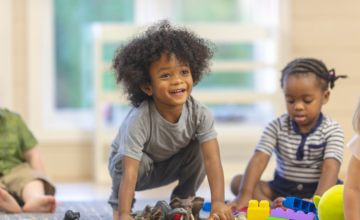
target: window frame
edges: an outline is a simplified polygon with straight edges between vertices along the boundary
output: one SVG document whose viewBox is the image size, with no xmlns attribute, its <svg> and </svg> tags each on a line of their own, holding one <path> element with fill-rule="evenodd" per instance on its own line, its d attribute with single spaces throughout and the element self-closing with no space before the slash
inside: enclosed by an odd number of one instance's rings
<svg viewBox="0 0 360 220">
<path fill-rule="evenodd" d="M 53 8 L 54 4 L 53 0 L 39 0 L 35 1 L 27 1 L 27 38 L 28 52 L 27 54 L 29 79 L 28 84 L 29 122 L 34 131 L 37 135 L 38 139 L 46 141 L 84 141 L 88 142 L 94 138 L 92 136 L 95 128 L 94 110 L 66 110 L 60 111 L 55 109 L 54 81 L 55 77 L 54 40 L 54 12 Z M 283 45 L 278 51 L 280 60 L 278 65 L 286 65 L 282 57 L 289 57 L 290 53 L 290 42 L 291 2 L 286 0 L 279 0 L 279 34 L 278 39 Z M 134 7 L 134 23 L 140 25 L 147 24 L 162 18 L 159 14 L 163 13 L 165 18 L 169 12 L 160 12 L 149 14 L 144 14 L 146 7 L 140 7 L 142 0 L 135 0 Z M 285 109 L 284 105 L 278 104 L 275 110 L 277 114 Z M 80 117 L 87 118 L 86 123 L 80 125 L 78 120 Z M 162 2 L 153 0 L 155 8 Z M 63 123 L 69 119 L 71 119 L 69 123 Z"/>
</svg>

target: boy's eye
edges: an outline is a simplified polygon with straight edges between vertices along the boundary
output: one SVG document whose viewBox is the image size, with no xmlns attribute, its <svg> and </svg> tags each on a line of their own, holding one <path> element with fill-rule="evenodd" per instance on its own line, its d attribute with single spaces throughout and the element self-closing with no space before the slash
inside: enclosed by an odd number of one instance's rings
<svg viewBox="0 0 360 220">
<path fill-rule="evenodd" d="M 183 70 L 181 73 L 185 75 L 186 74 L 189 72 L 187 70 Z"/>
<path fill-rule="evenodd" d="M 162 78 L 166 78 L 170 77 L 170 74 L 164 74 L 160 77 Z"/>
<path fill-rule="evenodd" d="M 292 100 L 286 100 L 288 103 L 293 104 L 295 102 Z"/>
<path fill-rule="evenodd" d="M 308 104 L 312 102 L 314 100 L 304 100 L 305 103 Z"/>
</svg>

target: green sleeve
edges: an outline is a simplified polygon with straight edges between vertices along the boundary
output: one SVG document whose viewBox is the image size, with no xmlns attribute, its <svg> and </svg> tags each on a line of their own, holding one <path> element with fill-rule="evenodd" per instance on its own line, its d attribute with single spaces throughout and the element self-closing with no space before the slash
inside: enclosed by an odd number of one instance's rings
<svg viewBox="0 0 360 220">
<path fill-rule="evenodd" d="M 24 152 L 31 149 L 32 148 L 37 145 L 37 141 L 35 138 L 29 130 L 26 125 L 23 121 L 20 116 L 19 116 L 17 124 L 18 134 L 20 146 L 20 149 Z"/>
</svg>

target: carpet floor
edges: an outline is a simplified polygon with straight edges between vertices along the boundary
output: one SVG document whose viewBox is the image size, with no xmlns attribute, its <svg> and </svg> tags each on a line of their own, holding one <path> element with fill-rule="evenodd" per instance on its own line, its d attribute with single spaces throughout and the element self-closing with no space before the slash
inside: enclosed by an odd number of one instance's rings
<svg viewBox="0 0 360 220">
<path fill-rule="evenodd" d="M 42 220 L 46 219 L 51 220 L 63 220 L 66 210 L 71 210 L 75 212 L 80 212 L 80 220 L 111 220 L 113 219 L 111 206 L 105 201 L 88 201 L 84 202 L 65 202 L 62 204 L 57 206 L 54 213 L 27 213 L 11 214 L 5 213 L 0 211 L 0 220 L 12 220 L 33 219 Z M 155 205 L 158 200 L 137 200 L 134 206 L 133 211 L 143 210 L 146 205 Z M 199 215 L 203 218 L 207 218 L 209 213 L 201 211 Z"/>
</svg>

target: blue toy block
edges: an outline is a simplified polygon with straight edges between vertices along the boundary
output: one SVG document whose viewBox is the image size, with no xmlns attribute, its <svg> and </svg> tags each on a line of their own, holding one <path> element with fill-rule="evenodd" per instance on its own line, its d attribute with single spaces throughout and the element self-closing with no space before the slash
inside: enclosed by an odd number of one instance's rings
<svg viewBox="0 0 360 220">
<path fill-rule="evenodd" d="M 210 212 L 211 210 L 211 202 L 204 202 L 202 209 L 203 211 Z M 229 201 L 225 201 L 225 205 L 227 202 Z"/>
<path fill-rule="evenodd" d="M 316 214 L 317 212 L 317 210 L 315 204 L 308 201 L 303 200 L 295 197 L 285 197 L 287 198 L 282 201 L 283 206 L 287 208 L 293 209 L 297 211 L 302 211 L 306 213 L 310 213 L 309 212 Z"/>
</svg>

